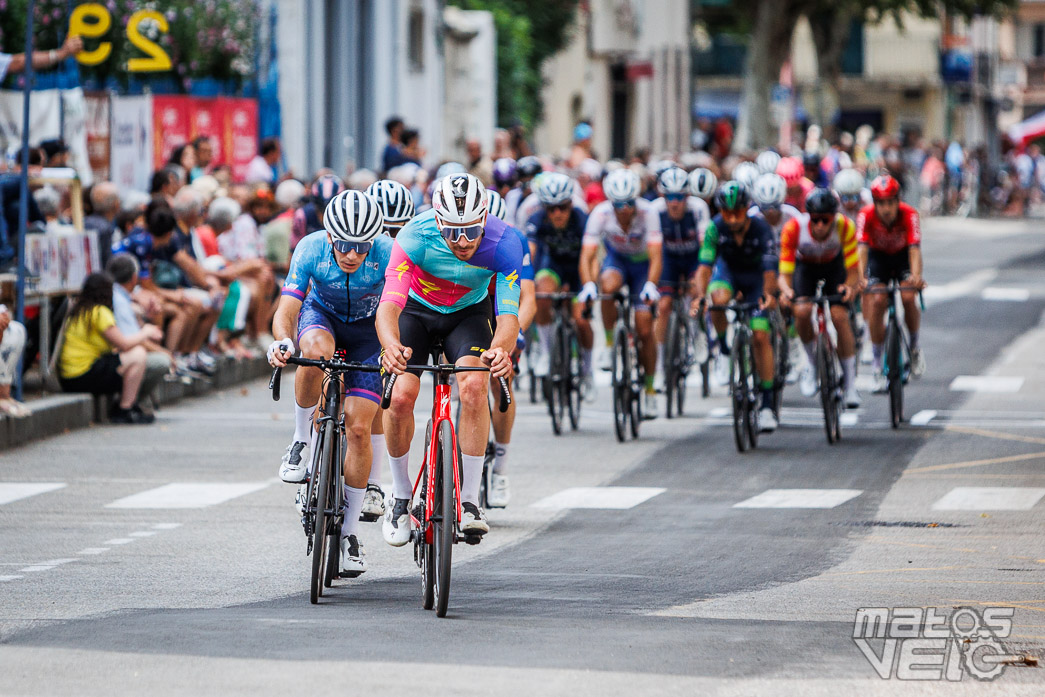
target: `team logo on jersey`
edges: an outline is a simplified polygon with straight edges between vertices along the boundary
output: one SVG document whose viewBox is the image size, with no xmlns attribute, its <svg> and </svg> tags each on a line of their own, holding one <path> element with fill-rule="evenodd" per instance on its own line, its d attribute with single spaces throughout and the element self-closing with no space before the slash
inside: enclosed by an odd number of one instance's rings
<svg viewBox="0 0 1045 697">
<path fill-rule="evenodd" d="M 418 279 L 422 289 L 422 293 L 426 295 L 434 291 L 438 291 L 439 287 L 434 283 L 422 279 Z"/>
<path fill-rule="evenodd" d="M 400 265 L 395 268 L 399 272 L 398 277 L 398 281 L 402 281 L 402 275 L 410 270 L 410 265 L 408 261 L 403 261 Z"/>
<path fill-rule="evenodd" d="M 514 283 L 518 278 L 518 272 L 514 270 L 506 276 L 506 281 L 507 279 L 510 288 L 514 288 Z"/>
</svg>

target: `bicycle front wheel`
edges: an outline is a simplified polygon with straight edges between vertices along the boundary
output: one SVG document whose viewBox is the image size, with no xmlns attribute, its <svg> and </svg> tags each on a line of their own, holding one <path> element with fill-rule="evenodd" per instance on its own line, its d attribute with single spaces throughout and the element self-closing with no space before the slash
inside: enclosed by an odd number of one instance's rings
<svg viewBox="0 0 1045 697">
<path fill-rule="evenodd" d="M 563 385 L 563 393 L 566 401 L 571 430 L 578 430 L 582 401 L 581 384 L 583 368 L 581 354 L 581 348 L 576 334 L 570 326 L 563 330 L 565 351 L 564 356 L 564 364 L 567 368 L 565 375 L 565 381 Z"/>
<path fill-rule="evenodd" d="M 566 406 L 563 394 L 563 389 L 569 364 L 563 360 L 563 338 L 561 330 L 556 330 L 553 337 L 550 360 L 550 368 L 548 376 L 544 380 L 544 392 L 551 418 L 554 435 L 561 435 L 566 414 Z"/>
<path fill-rule="evenodd" d="M 732 412 L 732 419 L 735 442 L 738 452 L 744 453 L 749 447 L 747 423 L 747 411 L 749 407 L 748 383 L 742 358 L 743 354 L 744 340 L 738 334 L 730 359 L 730 377 Z"/>
<path fill-rule="evenodd" d="M 886 341 L 886 361 L 887 367 L 886 372 L 890 406 L 890 418 L 893 429 L 898 428 L 903 420 L 903 371 L 899 330 L 894 319 L 888 323 Z"/>
<path fill-rule="evenodd" d="M 335 435 L 333 422 L 328 420 L 324 425 L 320 433 L 320 456 L 315 462 L 318 472 L 314 471 L 312 477 L 318 477 L 318 485 L 315 496 L 315 524 L 313 530 L 313 541 L 310 595 L 310 603 L 316 604 L 322 595 L 325 579 L 325 568 L 327 557 L 329 516 L 326 511 L 330 501 L 331 478 Z"/>
<path fill-rule="evenodd" d="M 825 337 L 821 335 L 817 338 L 816 353 L 816 368 L 819 381 L 819 389 L 820 399 L 824 416 L 824 423 L 828 444 L 835 444 L 838 425 L 836 377 L 833 362 L 833 357 Z"/>
<path fill-rule="evenodd" d="M 618 441 L 624 443 L 627 438 L 627 423 L 630 411 L 631 369 L 629 364 L 625 332 L 621 331 L 616 333 L 614 345 L 612 349 L 612 374 L 613 410 L 615 431 Z"/>
<path fill-rule="evenodd" d="M 457 519 L 457 508 L 453 469 L 457 466 L 456 452 L 453 447 L 452 429 L 449 422 L 444 421 L 439 426 L 439 460 L 436 471 L 436 488 L 438 492 L 433 511 L 435 566 L 435 591 L 436 613 L 438 617 L 445 617 L 447 611 L 450 591 L 452 548 L 456 537 Z"/>
<path fill-rule="evenodd" d="M 666 406 L 665 418 L 672 419 L 676 413 L 674 409 L 678 367 L 677 362 L 677 335 L 680 330 L 677 312 L 673 310 L 668 318 L 668 324 L 662 359 L 664 378 L 664 387 Z"/>
</svg>

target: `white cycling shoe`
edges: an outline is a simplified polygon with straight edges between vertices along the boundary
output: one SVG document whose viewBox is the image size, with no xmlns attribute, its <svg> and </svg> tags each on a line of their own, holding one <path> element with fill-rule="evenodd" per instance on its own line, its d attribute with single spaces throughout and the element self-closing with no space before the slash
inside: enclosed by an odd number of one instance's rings
<svg viewBox="0 0 1045 697">
<path fill-rule="evenodd" d="M 763 407 L 759 413 L 759 426 L 760 432 L 767 433 L 774 432 L 778 425 L 776 417 L 773 411 L 770 407 Z"/>
<path fill-rule="evenodd" d="M 475 504 L 470 502 L 462 502 L 461 532 L 466 535 L 484 535 L 489 532 L 489 526 L 485 514 L 482 509 Z"/>
<path fill-rule="evenodd" d="M 862 406 L 862 398 L 855 385 L 850 385 L 846 391 L 845 400 L 847 409 L 855 409 Z"/>
<path fill-rule="evenodd" d="M 719 354 L 714 358 L 712 368 L 712 383 L 720 387 L 728 385 L 730 381 L 730 375 L 729 356 Z"/>
<path fill-rule="evenodd" d="M 816 372 L 813 366 L 806 364 L 801 369 L 798 382 L 801 394 L 805 397 L 811 397 L 816 394 L 817 390 Z"/>
<path fill-rule="evenodd" d="M 344 577 L 353 578 L 357 577 L 366 571 L 368 567 L 365 557 L 365 552 L 362 544 L 354 534 L 346 537 L 341 538 L 341 567 L 340 576 Z"/>
<path fill-rule="evenodd" d="M 383 539 L 391 546 L 400 547 L 406 544 L 410 539 L 411 525 L 409 505 L 409 499 L 402 499 L 394 498 L 392 506 L 387 507 L 382 526 Z"/>
<path fill-rule="evenodd" d="M 279 476 L 282 481 L 299 485 L 307 479 L 307 459 L 305 455 L 309 447 L 306 442 L 297 441 L 288 446 L 283 456 L 279 470 Z"/>
<path fill-rule="evenodd" d="M 507 506 L 510 500 L 510 494 L 508 476 L 491 472 L 487 494 L 487 502 L 490 507 L 494 507 L 503 508 Z"/>
<path fill-rule="evenodd" d="M 384 493 L 378 484 L 368 483 L 362 504 L 360 520 L 371 522 L 381 518 L 385 512 L 385 508 Z"/>
</svg>

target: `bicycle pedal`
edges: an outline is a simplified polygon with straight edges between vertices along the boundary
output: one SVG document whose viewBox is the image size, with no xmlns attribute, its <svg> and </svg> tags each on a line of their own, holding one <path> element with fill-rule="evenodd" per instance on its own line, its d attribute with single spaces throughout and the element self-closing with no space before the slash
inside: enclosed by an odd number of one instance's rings
<svg viewBox="0 0 1045 697">
<path fill-rule="evenodd" d="M 358 577 L 364 572 L 360 571 L 340 571 L 338 575 L 339 578 L 353 579 Z"/>
<path fill-rule="evenodd" d="M 462 541 L 470 545 L 476 545 L 480 544 L 483 538 L 483 535 L 469 534 L 465 534 L 458 538 L 458 541 Z"/>
</svg>

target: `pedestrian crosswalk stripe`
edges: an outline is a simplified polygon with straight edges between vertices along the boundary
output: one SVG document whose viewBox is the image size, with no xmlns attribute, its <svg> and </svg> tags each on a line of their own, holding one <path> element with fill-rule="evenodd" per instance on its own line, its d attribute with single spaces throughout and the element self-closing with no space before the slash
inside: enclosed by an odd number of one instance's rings
<svg viewBox="0 0 1045 697">
<path fill-rule="evenodd" d="M 928 410 L 922 410 L 913 415 L 910 420 L 910 424 L 913 426 L 927 426 L 938 414 L 937 410 L 926 409 Z"/>
<path fill-rule="evenodd" d="M 824 509 L 833 508 L 860 495 L 863 490 L 843 489 L 771 489 L 734 505 L 733 508 L 803 508 Z"/>
<path fill-rule="evenodd" d="M 577 487 L 564 490 L 536 502 L 533 507 L 545 509 L 630 509 L 666 491 L 664 488 L 644 487 Z"/>
<path fill-rule="evenodd" d="M 110 545 L 120 545 L 129 544 L 135 540 L 131 538 L 114 538 L 104 542 L 103 544 Z"/>
<path fill-rule="evenodd" d="M 30 482 L 2 482 L 0 485 L 0 505 L 6 504 L 18 500 L 60 489 L 67 485 L 61 482 L 36 483 Z"/>
<path fill-rule="evenodd" d="M 84 556 L 91 555 L 95 555 L 102 554 L 110 549 L 106 547 L 89 547 L 79 551 L 78 554 Z"/>
<path fill-rule="evenodd" d="M 983 289 L 981 296 L 982 300 L 993 301 L 999 301 L 1022 302 L 1027 301 L 1030 297 L 1030 290 L 1025 288 L 1003 287 L 998 287 L 990 286 Z"/>
<path fill-rule="evenodd" d="M 1034 507 L 1045 494 L 1045 488 L 1025 487 L 956 487 L 931 506 L 935 510 L 960 510 L 973 511 L 996 510 L 1028 510 Z"/>
<path fill-rule="evenodd" d="M 0 575 L 0 582 L 6 582 L 16 580 L 24 577 L 20 575 Z"/>
<path fill-rule="evenodd" d="M 122 498 L 107 504 L 107 508 L 134 509 L 172 509 L 201 508 L 219 504 L 238 497 L 258 491 L 267 487 L 271 482 L 260 482 L 230 483 L 172 483 Z"/>
<path fill-rule="evenodd" d="M 1014 376 L 977 376 L 963 375 L 955 378 L 951 383 L 949 390 L 954 391 L 1004 393 L 1014 393 L 1019 391 L 1025 378 Z"/>
</svg>

